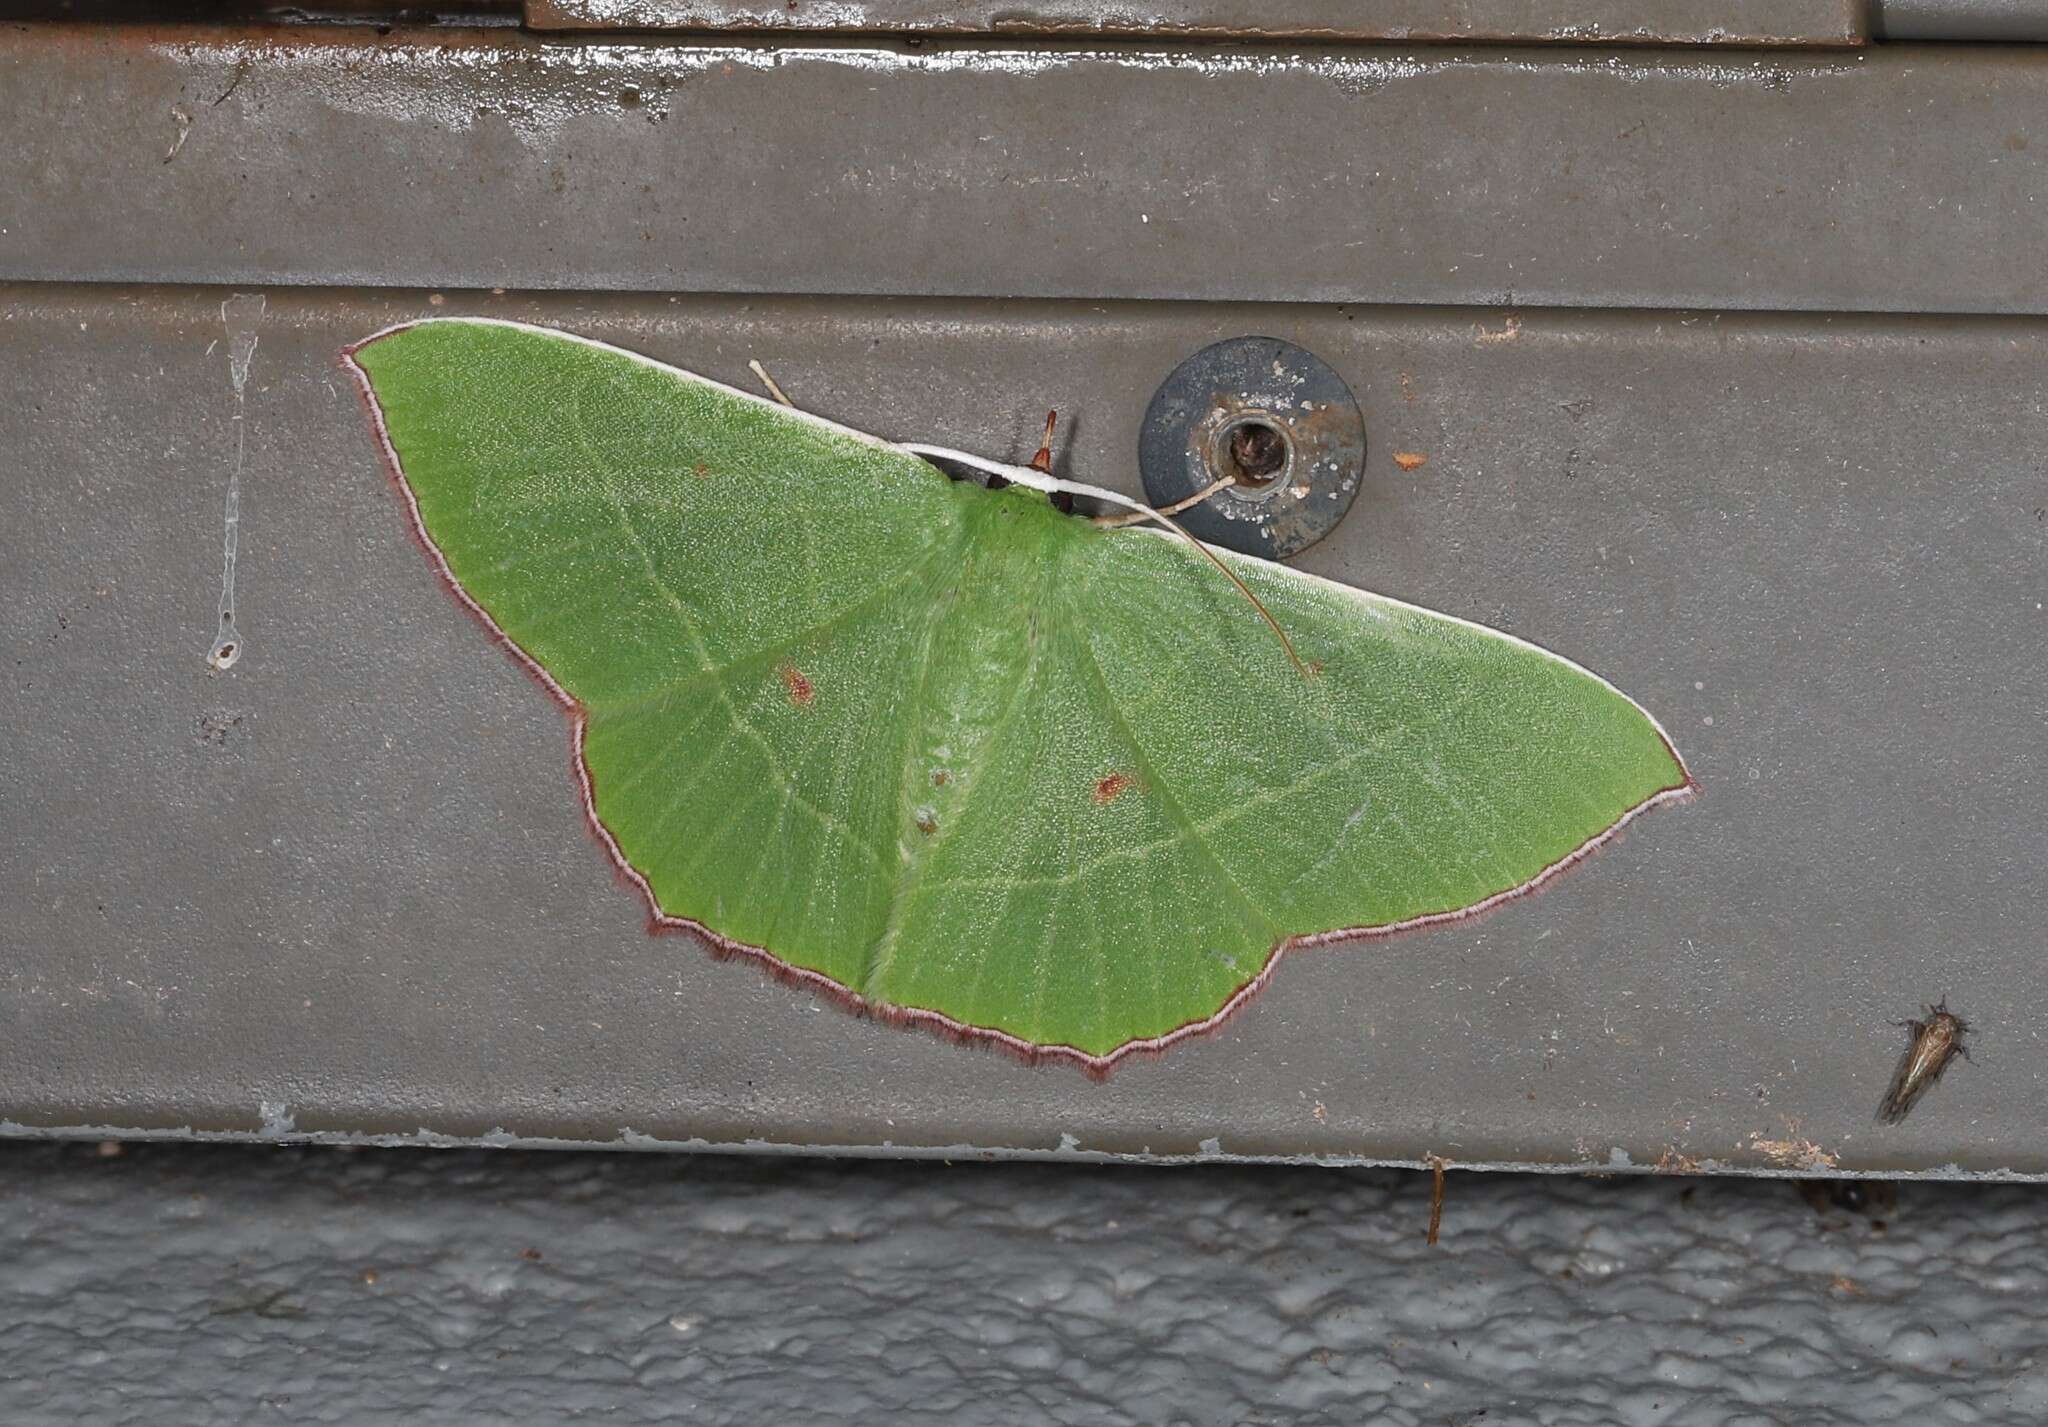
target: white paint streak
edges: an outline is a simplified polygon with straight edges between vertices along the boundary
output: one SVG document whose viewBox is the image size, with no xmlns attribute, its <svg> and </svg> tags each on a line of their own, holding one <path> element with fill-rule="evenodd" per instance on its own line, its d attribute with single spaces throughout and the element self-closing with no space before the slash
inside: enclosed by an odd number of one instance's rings
<svg viewBox="0 0 2048 1427">
<path fill-rule="evenodd" d="M 1501 57 L 1321 48 L 1234 50 L 1151 43 L 1062 47 L 993 44 L 906 50 L 844 40 L 789 43 L 658 44 L 588 41 L 548 44 L 467 37 L 431 45 L 362 44 L 312 27 L 291 45 L 217 38 L 156 42 L 149 51 L 191 68 L 207 84 L 230 90 L 245 74 L 244 102 L 260 108 L 266 93 L 310 96 L 333 113 L 460 132 L 501 127 L 520 145 L 570 173 L 564 141 L 572 128 L 616 128 L 623 115 L 651 125 L 667 121 L 678 90 L 705 80 L 789 70 L 843 69 L 858 75 L 895 78 L 964 75 L 996 82 L 1079 76 L 1106 93 L 1123 92 L 1118 75 L 1186 74 L 1201 82 L 1320 80 L 1350 99 L 1370 98 L 1395 85 L 1442 80 L 1463 85 L 1474 75 L 1595 74 L 1629 86 L 1662 80 L 1769 91 L 1857 72 L 1864 56 L 1789 61 L 1712 56 L 1675 63 L 1646 50 L 1626 56 L 1518 53 Z M 804 27 L 850 28 L 865 11 L 855 0 L 806 0 Z M 1146 27 L 1104 11 L 1099 22 L 1106 33 Z M 644 13 L 639 0 L 598 0 L 604 12 Z M 764 4 L 761 23 L 780 29 L 788 8 Z M 699 100 L 713 115 L 723 110 L 717 97 Z M 999 108 L 1015 97 L 997 94 L 986 101 Z"/>
<path fill-rule="evenodd" d="M 240 485 L 246 450 L 245 423 L 247 377 L 258 341 L 257 331 L 266 303 L 261 294 L 239 294 L 223 302 L 221 311 L 229 342 L 230 379 L 235 405 L 232 419 L 235 436 L 235 448 L 224 504 L 223 564 L 222 586 L 217 607 L 217 633 L 206 657 L 208 665 L 216 672 L 225 672 L 239 660 L 246 646 L 237 626 L 235 588 L 240 519 Z"/>
</svg>

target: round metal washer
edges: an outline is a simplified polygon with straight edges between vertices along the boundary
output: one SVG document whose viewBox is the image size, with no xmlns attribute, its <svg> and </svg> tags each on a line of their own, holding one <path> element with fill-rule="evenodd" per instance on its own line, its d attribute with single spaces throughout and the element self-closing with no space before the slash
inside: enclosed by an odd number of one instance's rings
<svg viewBox="0 0 2048 1427">
<path fill-rule="evenodd" d="M 1148 502 L 1160 509 L 1193 495 L 1230 473 L 1239 483 L 1173 517 L 1199 539 L 1233 550 L 1274 559 L 1297 553 L 1327 534 L 1350 508 L 1362 476 L 1366 447 L 1363 417 L 1349 388 L 1333 369 L 1307 350 L 1273 337 L 1240 337 L 1205 347 L 1178 366 L 1153 396 L 1140 434 L 1139 457 Z"/>
</svg>

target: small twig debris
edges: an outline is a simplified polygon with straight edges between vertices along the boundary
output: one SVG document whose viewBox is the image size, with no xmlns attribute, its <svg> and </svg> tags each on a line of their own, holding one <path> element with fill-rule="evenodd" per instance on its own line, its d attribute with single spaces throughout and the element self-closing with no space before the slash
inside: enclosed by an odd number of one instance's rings
<svg viewBox="0 0 2048 1427">
<path fill-rule="evenodd" d="M 794 403 L 786 395 L 758 360 L 750 359 L 748 365 L 755 375 L 765 386 L 777 402 L 787 407 L 794 407 Z"/>
<path fill-rule="evenodd" d="M 1428 1160 L 1433 1172 L 1433 1187 L 1430 1213 L 1426 1239 L 1428 1246 L 1434 1247 L 1438 1243 L 1446 1186 L 1446 1161 L 1439 1156 L 1431 1155 Z"/>
</svg>

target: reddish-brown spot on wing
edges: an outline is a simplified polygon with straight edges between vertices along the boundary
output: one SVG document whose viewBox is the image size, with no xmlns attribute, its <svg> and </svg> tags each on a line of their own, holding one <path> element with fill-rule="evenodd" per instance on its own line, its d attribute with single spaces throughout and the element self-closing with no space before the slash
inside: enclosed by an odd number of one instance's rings
<svg viewBox="0 0 2048 1427">
<path fill-rule="evenodd" d="M 800 707 L 807 707 L 813 702 L 815 692 L 810 680 L 792 664 L 785 664 L 780 668 L 780 673 L 792 703 Z"/>
<path fill-rule="evenodd" d="M 1093 799 L 1097 806 L 1106 806 L 1135 783 L 1134 775 L 1122 772 L 1115 772 L 1101 779 L 1094 785 Z"/>
</svg>

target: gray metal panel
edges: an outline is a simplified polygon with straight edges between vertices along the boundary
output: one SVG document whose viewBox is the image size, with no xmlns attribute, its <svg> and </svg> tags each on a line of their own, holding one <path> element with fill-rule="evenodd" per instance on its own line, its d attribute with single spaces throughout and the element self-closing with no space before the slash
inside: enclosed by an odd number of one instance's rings
<svg viewBox="0 0 2048 1427">
<path fill-rule="evenodd" d="M 407 42 L 345 31 L 86 30 L 46 24 L 0 30 L 0 131 L 38 136 L 0 151 L 0 277 L 1107 298 L 1172 298 L 2042 312 L 2048 309 L 2048 266 L 2032 261 L 2048 225 L 2048 59 L 2020 47 L 1787 56 L 1570 50 L 1260 50 L 763 48 L 551 43 L 509 32 L 466 32 Z"/>
<path fill-rule="evenodd" d="M 2004 42 L 2037 42 L 2048 40 L 2048 0 L 1872 0 L 1871 22 L 1879 36 L 1890 40 Z"/>
<path fill-rule="evenodd" d="M 0 647 L 10 662 L 0 706 L 16 800 L 0 823 L 0 1115 L 18 1125 L 546 1137 L 947 1149 L 1452 1159 L 1466 1162 L 2048 1172 L 2048 1051 L 2034 1031 L 2048 988 L 2038 929 L 2048 791 L 2043 765 L 2048 323 L 1999 319 L 1933 320 L 1204 305 L 449 296 L 273 290 L 248 384 L 238 612 L 248 652 L 228 675 L 208 674 L 233 411 L 217 292 L 24 285 L 1 293 Z M 1666 721 L 1704 787 L 1698 803 L 1658 814 L 1546 893 L 1465 926 L 1295 956 L 1231 1025 L 1100 1083 L 856 1019 L 676 937 L 653 938 L 579 821 L 560 713 L 445 595 L 407 535 L 336 349 L 396 318 L 466 309 L 555 323 L 734 381 L 759 357 L 801 404 L 880 431 L 1022 458 L 1049 405 L 1071 414 L 1070 469 L 1134 490 L 1136 433 L 1155 382 L 1208 341 L 1253 331 L 1294 341 L 1332 362 L 1361 400 L 1372 448 L 1358 506 L 1302 565 L 1549 643 L 1611 677 Z M 1980 1027 L 1976 1050 L 1899 1129 L 1871 1123 L 1902 1039 L 1889 1021 L 1944 993 Z"/>
<path fill-rule="evenodd" d="M 774 0 L 526 0 L 526 24 L 537 29 L 727 30 L 1064 35 L 1159 35 L 1181 38 L 1597 43 L 1686 43 L 1740 45 L 1839 45 L 1861 43 L 1866 33 L 1863 0 L 1453 0 L 1131 0 L 1107 6 L 1096 0 L 837 0 L 823 5 Z"/>
</svg>

